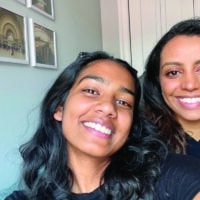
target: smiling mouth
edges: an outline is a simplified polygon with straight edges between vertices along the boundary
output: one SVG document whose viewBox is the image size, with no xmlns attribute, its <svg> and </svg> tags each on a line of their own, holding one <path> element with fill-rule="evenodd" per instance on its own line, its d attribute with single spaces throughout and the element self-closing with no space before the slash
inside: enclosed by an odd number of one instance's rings
<svg viewBox="0 0 200 200">
<path fill-rule="evenodd" d="M 180 101 L 184 103 L 200 103 L 200 97 L 194 97 L 190 98 L 179 98 Z"/>
<path fill-rule="evenodd" d="M 95 129 L 97 131 L 102 132 L 102 133 L 107 135 L 111 135 L 112 133 L 111 129 L 107 128 L 106 127 L 99 124 L 100 123 L 88 122 L 84 122 L 83 124 L 87 127 Z"/>
</svg>

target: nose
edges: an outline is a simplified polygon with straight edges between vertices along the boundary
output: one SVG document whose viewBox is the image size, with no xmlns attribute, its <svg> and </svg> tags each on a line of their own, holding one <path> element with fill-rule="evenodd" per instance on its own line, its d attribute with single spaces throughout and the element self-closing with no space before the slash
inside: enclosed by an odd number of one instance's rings
<svg viewBox="0 0 200 200">
<path fill-rule="evenodd" d="M 198 89 L 200 86 L 200 75 L 198 74 L 192 73 L 188 73 L 187 75 L 186 73 L 182 81 L 182 88 L 186 90 L 191 91 Z"/>
<path fill-rule="evenodd" d="M 110 99 L 105 99 L 103 100 L 96 105 L 96 112 L 100 113 L 101 114 L 107 116 L 105 117 L 115 118 L 117 115 L 117 110 L 116 105 L 114 100 Z"/>
</svg>

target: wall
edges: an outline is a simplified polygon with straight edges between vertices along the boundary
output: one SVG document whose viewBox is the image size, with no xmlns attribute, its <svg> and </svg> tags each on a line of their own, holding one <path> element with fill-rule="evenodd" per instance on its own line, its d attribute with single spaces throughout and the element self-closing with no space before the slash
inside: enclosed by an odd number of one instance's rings
<svg viewBox="0 0 200 200">
<path fill-rule="evenodd" d="M 125 60 L 130 64 L 131 64 L 131 44 L 130 40 L 129 19 L 129 0 L 100 0 L 101 10 L 101 19 L 102 33 L 102 37 L 103 49 L 111 53 L 115 56 Z"/>
<path fill-rule="evenodd" d="M 101 6 L 101 11 L 102 29 L 103 47 L 104 50 L 110 52 L 112 52 L 116 57 L 120 57 L 120 50 L 119 31 L 118 10 L 117 0 L 108 0 L 110 1 L 104 0 L 100 0 Z"/>
<path fill-rule="evenodd" d="M 0 120 L 0 134 L 1 138 L 0 143 L 0 190 L 3 190 L 13 184 L 19 178 L 21 159 L 17 148 L 29 138 L 30 138 L 37 124 L 39 104 L 44 94 L 53 81 L 66 65 L 68 65 L 77 55 L 81 51 L 86 51 L 101 50 L 102 48 L 101 26 L 100 11 L 100 5 L 99 0 L 86 0 L 82 1 L 78 0 L 54 0 L 55 18 L 55 22 L 29 8 L 22 5 L 18 2 L 13 0 L 0 0 L 0 5 L 12 11 L 33 19 L 56 31 L 57 41 L 58 70 L 52 70 L 48 69 L 31 67 L 30 65 L 14 64 L 4 62 L 0 62 L 0 111 L 1 115 Z"/>
</svg>

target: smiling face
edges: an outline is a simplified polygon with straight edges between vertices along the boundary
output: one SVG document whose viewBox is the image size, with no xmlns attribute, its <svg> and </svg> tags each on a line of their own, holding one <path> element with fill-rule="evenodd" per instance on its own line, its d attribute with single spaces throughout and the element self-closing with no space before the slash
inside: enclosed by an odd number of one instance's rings
<svg viewBox="0 0 200 200">
<path fill-rule="evenodd" d="M 63 107 L 59 107 L 54 115 L 55 120 L 62 121 L 62 128 L 64 136 L 67 141 L 67 146 L 69 154 L 83 154 L 88 156 L 106 158 L 110 157 L 114 153 L 124 144 L 128 137 L 133 118 L 133 112 L 135 99 L 134 95 L 135 89 L 134 81 L 130 73 L 122 66 L 110 60 L 99 60 L 90 63 L 81 71 L 69 93 L 69 94 Z"/>
<path fill-rule="evenodd" d="M 165 46 L 161 54 L 160 73 L 160 81 L 162 93 L 164 99 L 168 105 L 174 112 L 179 122 L 183 125 L 189 122 L 196 122 L 200 123 L 200 37 L 196 36 L 182 36 L 177 36 L 170 40 Z"/>
</svg>

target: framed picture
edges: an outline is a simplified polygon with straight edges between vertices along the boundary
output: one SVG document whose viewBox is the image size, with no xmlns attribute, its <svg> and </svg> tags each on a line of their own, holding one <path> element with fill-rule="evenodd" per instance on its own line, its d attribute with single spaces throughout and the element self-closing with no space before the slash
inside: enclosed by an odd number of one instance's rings
<svg viewBox="0 0 200 200">
<path fill-rule="evenodd" d="M 0 7 L 0 57 L 0 61 L 7 62 L 18 63 L 27 64 L 29 63 L 28 52 L 27 31 L 27 27 L 26 18 L 2 7 Z"/>
<path fill-rule="evenodd" d="M 43 15 L 51 19 L 54 19 L 54 4 L 53 0 L 27 0 L 27 7 L 29 7 Z"/>
<path fill-rule="evenodd" d="M 26 5 L 26 0 L 14 0 L 24 5 Z"/>
<path fill-rule="evenodd" d="M 31 62 L 32 66 L 39 67 L 49 68 L 53 69 L 57 69 L 57 64 L 56 45 L 56 33 L 50 29 L 40 24 L 33 21 L 34 20 L 30 18 L 29 21 L 30 42 L 31 54 Z"/>
</svg>

